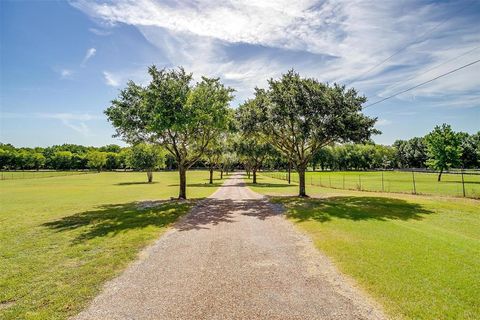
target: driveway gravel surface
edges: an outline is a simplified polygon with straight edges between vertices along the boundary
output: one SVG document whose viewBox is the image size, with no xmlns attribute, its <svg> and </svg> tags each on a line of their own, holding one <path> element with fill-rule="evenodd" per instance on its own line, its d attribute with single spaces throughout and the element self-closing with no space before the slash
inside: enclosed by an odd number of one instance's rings
<svg viewBox="0 0 480 320">
<path fill-rule="evenodd" d="M 324 255 L 315 249 L 309 238 L 298 231 L 281 213 L 281 208 L 268 202 L 265 197 L 252 191 L 243 184 L 241 174 L 231 176 L 212 196 L 202 201 L 186 216 L 152 245 L 141 252 L 139 259 L 133 263 L 119 276 L 106 284 L 101 294 L 95 298 L 87 309 L 74 319 L 385 319 L 378 306 L 357 289 L 351 280 L 341 275 Z"/>
</svg>

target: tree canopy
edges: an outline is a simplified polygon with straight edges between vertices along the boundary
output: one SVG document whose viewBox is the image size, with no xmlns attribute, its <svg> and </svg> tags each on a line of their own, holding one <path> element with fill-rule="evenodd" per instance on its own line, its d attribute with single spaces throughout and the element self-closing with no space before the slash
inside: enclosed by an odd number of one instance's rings
<svg viewBox="0 0 480 320">
<path fill-rule="evenodd" d="M 144 143 L 140 143 L 133 146 L 130 149 L 127 155 L 127 159 L 126 160 L 128 164 L 132 169 L 146 171 L 147 175 L 147 179 L 150 184 L 153 180 L 153 170 L 163 167 L 165 163 L 165 153 L 160 146 Z"/>
<path fill-rule="evenodd" d="M 147 86 L 143 87 L 130 81 L 127 86 L 105 111 L 108 118 L 116 129 L 116 136 L 120 137 L 130 143 L 146 142 L 161 144 L 171 154 L 175 157 L 179 169 L 180 183 L 179 198 L 186 199 L 186 171 L 202 157 L 207 147 L 216 136 L 229 128 L 232 114 L 229 104 L 233 97 L 233 89 L 224 86 L 218 78 L 201 77 L 201 81 L 192 86 L 192 75 L 185 72 L 183 68 L 168 70 L 164 69 L 160 70 L 152 65 L 148 70 L 152 80 Z"/>
<path fill-rule="evenodd" d="M 436 126 L 433 131 L 428 134 L 425 138 L 427 146 L 427 150 L 429 157 L 426 163 L 429 167 L 440 171 L 438 177 L 438 181 L 441 181 L 442 172 L 460 164 L 460 159 L 462 155 L 461 136 L 452 130 L 450 125 L 444 124 L 441 126 Z"/>
<path fill-rule="evenodd" d="M 243 130 L 258 134 L 263 139 L 278 149 L 293 163 L 299 174 L 299 196 L 306 196 L 305 185 L 305 171 L 314 154 L 324 146 L 337 142 L 362 142 L 370 139 L 371 135 L 380 132 L 373 127 L 377 118 L 371 118 L 361 113 L 362 105 L 366 100 L 364 96 L 359 96 L 354 89 L 347 89 L 343 86 L 325 84 L 311 78 L 303 78 L 291 69 L 278 80 L 270 79 L 268 83 L 268 89 L 256 89 L 254 98 L 246 101 L 239 109 L 239 115 Z"/>
</svg>

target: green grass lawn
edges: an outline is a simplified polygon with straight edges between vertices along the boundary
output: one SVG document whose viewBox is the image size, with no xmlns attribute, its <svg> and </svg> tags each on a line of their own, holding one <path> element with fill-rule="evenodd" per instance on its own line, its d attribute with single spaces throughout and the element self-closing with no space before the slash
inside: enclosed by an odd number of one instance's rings
<svg viewBox="0 0 480 320">
<path fill-rule="evenodd" d="M 460 174 L 442 174 L 442 182 L 437 182 L 437 174 L 431 173 L 418 173 L 393 171 L 383 171 L 383 185 L 382 182 L 382 172 L 358 172 L 347 171 L 343 172 L 333 171 L 334 172 L 325 171 L 323 172 L 306 172 L 306 183 L 310 185 L 316 185 L 341 189 L 372 191 L 379 191 L 399 193 L 414 193 L 414 191 L 419 194 L 455 196 L 459 197 L 463 196 L 462 178 Z M 464 174 L 465 193 L 467 197 L 474 198 L 480 198 L 480 175 L 470 175 Z M 286 172 L 263 173 L 276 178 L 286 179 Z M 292 171 L 292 180 L 298 182 L 298 175 Z M 415 178 L 415 188 L 414 190 L 413 178 Z"/>
<path fill-rule="evenodd" d="M 77 313 L 98 293 L 103 283 L 116 275 L 135 259 L 140 249 L 150 243 L 166 230 L 167 226 L 188 210 L 192 202 L 179 203 L 170 201 L 151 209 L 140 209 L 135 201 L 165 199 L 178 196 L 178 174 L 174 172 L 154 173 L 154 184 L 146 184 L 146 173 L 107 173 L 76 175 L 38 179 L 10 180 L 0 181 L 0 319 L 64 319 Z M 193 171 L 187 173 L 187 197 L 200 198 L 210 195 L 220 184 L 219 179 L 211 186 L 207 184 L 208 171 Z"/>
<path fill-rule="evenodd" d="M 93 172 L 81 171 L 0 171 L 0 180 L 11 180 L 22 179 L 45 178 L 63 176 L 75 175 L 88 174 Z"/>
<path fill-rule="evenodd" d="M 279 197 L 279 195 L 295 195 L 299 190 L 296 184 L 290 186 L 281 180 L 260 176 L 258 186 L 249 185 L 254 191 L 274 196 L 273 201 L 281 202 L 286 207 L 288 218 L 311 237 L 318 248 L 330 257 L 342 272 L 354 278 L 359 285 L 384 306 L 385 310 L 392 318 L 407 319 L 480 319 L 480 201 L 476 200 L 380 193 L 376 194 L 357 191 L 350 191 L 307 186 L 307 193 L 318 198 L 300 199 L 293 197 Z"/>
</svg>

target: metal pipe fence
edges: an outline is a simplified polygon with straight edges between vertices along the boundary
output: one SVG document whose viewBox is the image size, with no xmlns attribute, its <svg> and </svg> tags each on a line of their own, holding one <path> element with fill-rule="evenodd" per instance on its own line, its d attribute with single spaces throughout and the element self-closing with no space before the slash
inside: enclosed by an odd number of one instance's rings
<svg viewBox="0 0 480 320">
<path fill-rule="evenodd" d="M 434 195 L 460 197 L 480 199 L 480 176 L 476 174 L 468 174 L 460 171 L 457 173 L 443 173 L 440 181 L 438 181 L 438 173 L 434 172 L 423 172 L 416 170 L 404 171 L 401 171 L 312 171 L 306 172 L 306 185 L 338 189 L 379 192 L 398 193 L 405 193 L 423 195 Z M 260 174 L 273 178 L 288 181 L 288 172 L 278 171 L 265 171 Z M 291 177 L 292 183 L 298 183 L 298 174 L 292 172 Z"/>
</svg>

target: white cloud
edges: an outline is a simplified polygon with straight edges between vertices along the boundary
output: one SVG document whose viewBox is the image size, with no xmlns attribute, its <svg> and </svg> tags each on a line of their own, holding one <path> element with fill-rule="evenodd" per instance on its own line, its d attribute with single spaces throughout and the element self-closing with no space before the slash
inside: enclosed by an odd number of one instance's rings
<svg viewBox="0 0 480 320">
<path fill-rule="evenodd" d="M 110 86 L 116 87 L 120 85 L 120 81 L 121 81 L 119 77 L 111 72 L 105 71 L 103 73 L 104 79 L 106 84 Z"/>
<path fill-rule="evenodd" d="M 275 1 L 234 0 L 182 2 L 169 2 L 149 0 L 104 2 L 77 0 L 71 4 L 104 24 L 112 25 L 123 23 L 135 26 L 169 61 L 168 67 L 181 65 L 196 75 L 219 76 L 236 89 L 239 100 L 249 96 L 254 86 L 264 86 L 268 77 L 276 77 L 294 66 L 302 75 L 316 77 L 323 81 L 348 83 L 356 79 L 353 85 L 369 96 L 371 102 L 430 78 L 462 63 L 473 57 L 468 55 L 427 73 L 429 69 L 474 47 L 480 40 L 476 20 L 465 14 L 453 14 L 467 4 L 460 2 L 421 3 L 411 0 L 399 2 L 395 0 L 379 2 L 375 0 L 351 1 L 280 0 Z M 471 67 L 394 99 L 410 99 L 415 96 L 430 97 L 469 94 L 480 86 L 479 68 Z M 122 70 L 115 73 L 103 72 L 107 85 L 118 86 L 129 77 L 127 70 Z M 240 59 L 230 52 L 230 47 L 243 44 L 256 48 Z M 404 47 L 408 48 L 359 79 L 359 76 Z M 264 48 L 273 48 L 278 54 L 265 53 Z"/>
<path fill-rule="evenodd" d="M 60 71 L 60 75 L 62 79 L 67 79 L 71 78 L 72 74 L 73 76 L 73 71 L 69 69 L 61 69 Z"/>
<path fill-rule="evenodd" d="M 376 126 L 386 126 L 391 124 L 392 122 L 390 120 L 384 119 L 380 119 L 376 122 Z"/>
<path fill-rule="evenodd" d="M 111 34 L 111 31 L 106 30 L 102 29 L 93 28 L 89 28 L 89 31 L 95 34 L 95 35 L 102 36 L 107 36 Z"/>
<path fill-rule="evenodd" d="M 37 113 L 33 115 L 39 118 L 44 118 L 57 119 L 63 121 L 83 121 L 100 120 L 104 118 L 100 115 L 96 115 L 88 113 Z"/>
<path fill-rule="evenodd" d="M 40 118 L 55 119 L 59 120 L 62 124 L 71 129 L 79 133 L 84 136 L 92 136 L 91 129 L 87 126 L 86 122 L 94 120 L 100 120 L 104 118 L 98 115 L 94 115 L 87 113 L 78 114 L 74 113 L 39 113 L 35 115 Z"/>
<path fill-rule="evenodd" d="M 44 119 L 52 119 L 59 120 L 62 124 L 71 129 L 85 136 L 92 136 L 91 131 L 86 122 L 97 120 L 104 120 L 103 116 L 87 113 L 0 113 L 0 117 L 6 119 L 23 119 L 27 118 Z"/>
<path fill-rule="evenodd" d="M 97 48 L 89 48 L 86 53 L 82 61 L 81 65 L 84 67 L 88 60 L 95 56 L 97 50 L 95 49 Z"/>
</svg>

